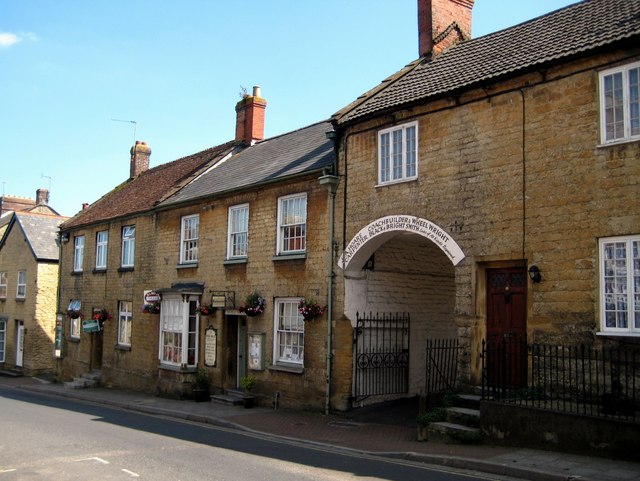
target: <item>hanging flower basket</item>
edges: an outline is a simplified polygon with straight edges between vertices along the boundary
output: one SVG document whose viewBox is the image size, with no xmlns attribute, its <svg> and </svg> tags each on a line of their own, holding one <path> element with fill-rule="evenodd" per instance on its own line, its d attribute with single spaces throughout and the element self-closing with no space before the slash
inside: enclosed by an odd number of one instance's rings
<svg viewBox="0 0 640 481">
<path fill-rule="evenodd" d="M 264 312 L 266 305 L 266 301 L 259 293 L 255 292 L 246 298 L 246 304 L 238 309 L 240 312 L 244 312 L 247 316 L 252 317 L 262 314 Z"/>
<path fill-rule="evenodd" d="M 321 306 L 312 300 L 307 301 L 301 300 L 298 306 L 298 311 L 303 317 L 305 321 L 310 321 L 319 316 L 323 315 L 326 309 L 326 306 Z"/>
<path fill-rule="evenodd" d="M 214 314 L 215 310 L 211 305 L 207 304 L 200 304 L 197 310 L 200 315 L 203 316 L 209 316 Z"/>
<path fill-rule="evenodd" d="M 82 317 L 82 312 L 78 310 L 67 310 L 67 316 L 71 318 L 72 319 L 77 319 L 81 317 Z"/>
<path fill-rule="evenodd" d="M 154 303 L 148 304 L 143 305 L 142 312 L 148 314 L 159 314 L 160 312 L 160 305 L 159 301 Z"/>
<path fill-rule="evenodd" d="M 105 309 L 101 309 L 99 310 L 95 310 L 93 314 L 92 319 L 97 321 L 104 322 L 108 320 L 112 319 L 112 317 L 109 312 Z"/>
</svg>

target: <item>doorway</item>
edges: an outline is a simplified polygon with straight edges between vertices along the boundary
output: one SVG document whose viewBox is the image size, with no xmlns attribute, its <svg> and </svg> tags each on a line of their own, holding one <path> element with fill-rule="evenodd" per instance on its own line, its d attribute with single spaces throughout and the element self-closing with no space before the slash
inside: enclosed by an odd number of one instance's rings
<svg viewBox="0 0 640 481">
<path fill-rule="evenodd" d="M 525 268 L 521 267 L 487 269 L 487 345 L 489 346 L 487 359 L 488 379 L 490 383 L 512 388 L 525 386 L 527 381 L 526 315 L 527 297 L 527 273 Z"/>
<path fill-rule="evenodd" d="M 23 321 L 16 321 L 16 355 L 15 364 L 16 368 L 22 368 L 24 360 L 24 343 L 25 329 Z"/>
<path fill-rule="evenodd" d="M 232 388 L 236 388 L 240 387 L 240 379 L 246 375 L 246 356 L 247 334 L 247 325 L 245 316 L 227 316 L 226 343 L 226 381 L 225 385 Z"/>
</svg>

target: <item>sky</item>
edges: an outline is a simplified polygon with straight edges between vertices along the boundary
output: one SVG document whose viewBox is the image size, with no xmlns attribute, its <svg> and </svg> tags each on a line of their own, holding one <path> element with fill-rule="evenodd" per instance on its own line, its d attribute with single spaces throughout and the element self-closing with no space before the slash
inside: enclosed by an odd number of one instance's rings
<svg viewBox="0 0 640 481">
<path fill-rule="evenodd" d="M 417 0 L 47 0 L 0 0 L 0 194 L 34 198 L 37 188 L 50 189 L 50 205 L 62 215 L 73 216 L 85 202 L 91 204 L 129 177 L 129 151 L 135 139 L 147 142 L 152 152 L 149 166 L 153 167 L 234 139 L 235 131 L 235 106 L 244 91 L 258 85 L 268 104 L 265 116 L 265 137 L 276 136 L 326 119 L 418 56 Z M 472 34 L 476 38 L 520 23 L 575 2 L 571 0 L 475 0 Z"/>
</svg>

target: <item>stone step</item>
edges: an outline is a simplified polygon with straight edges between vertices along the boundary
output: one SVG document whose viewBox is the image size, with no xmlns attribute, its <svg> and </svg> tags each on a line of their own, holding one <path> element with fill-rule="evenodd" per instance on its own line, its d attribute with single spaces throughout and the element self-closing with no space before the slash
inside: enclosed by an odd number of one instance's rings
<svg viewBox="0 0 640 481">
<path fill-rule="evenodd" d="M 73 379 L 73 381 L 63 383 L 64 389 L 84 389 L 97 386 L 99 384 L 101 372 L 98 370 L 94 370 L 88 373 L 84 373 L 79 377 Z"/>
<path fill-rule="evenodd" d="M 452 407 L 447 409 L 447 421 L 456 424 L 458 424 L 474 428 L 478 428 L 480 425 L 480 413 L 479 409 L 473 409 L 461 407 Z"/>
<path fill-rule="evenodd" d="M 428 425 L 427 430 L 428 440 L 438 441 L 450 444 L 479 444 L 482 440 L 482 432 L 479 428 L 475 428 L 449 422 L 435 422 Z"/>
<path fill-rule="evenodd" d="M 217 395 L 211 395 L 211 400 L 216 403 L 220 404 L 231 405 L 235 406 L 244 404 L 242 397 L 234 396 L 226 394 L 219 394 Z"/>
<path fill-rule="evenodd" d="M 455 407 L 460 407 L 479 410 L 480 403 L 482 396 L 475 394 L 458 394 L 453 397 L 452 401 Z"/>
<path fill-rule="evenodd" d="M 8 369 L 6 370 L 0 370 L 0 375 L 8 377 L 23 377 L 23 375 L 24 375 L 22 371 L 17 369 Z"/>
</svg>

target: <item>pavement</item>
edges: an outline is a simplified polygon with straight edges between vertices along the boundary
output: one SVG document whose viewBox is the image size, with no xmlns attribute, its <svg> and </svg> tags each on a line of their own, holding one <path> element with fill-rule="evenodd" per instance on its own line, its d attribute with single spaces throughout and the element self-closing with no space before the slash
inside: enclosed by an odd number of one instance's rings
<svg viewBox="0 0 640 481">
<path fill-rule="evenodd" d="M 281 438 L 317 446 L 327 447 L 378 456 L 422 462 L 436 466 L 478 471 L 492 475 L 500 475 L 535 481 L 640 481 L 640 452 L 637 463 L 548 451 L 489 445 L 462 445 L 417 441 L 417 428 L 402 422 L 379 423 L 351 412 L 344 415 L 326 415 L 314 412 L 256 407 L 252 409 L 209 402 L 198 402 L 162 398 L 143 393 L 100 387 L 81 389 L 68 389 L 61 384 L 30 377 L 0 377 L 0 386 L 26 390 L 112 406 L 138 412 L 181 419 L 261 434 L 274 438 Z"/>
</svg>

